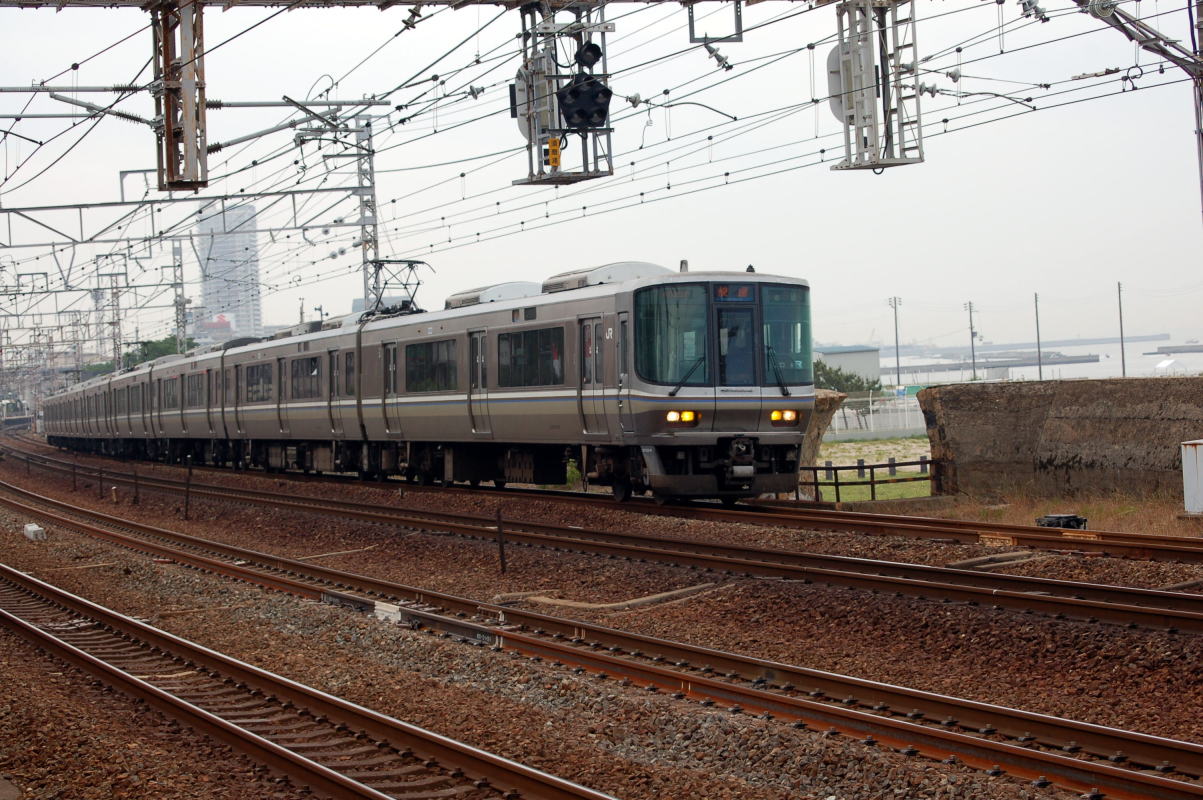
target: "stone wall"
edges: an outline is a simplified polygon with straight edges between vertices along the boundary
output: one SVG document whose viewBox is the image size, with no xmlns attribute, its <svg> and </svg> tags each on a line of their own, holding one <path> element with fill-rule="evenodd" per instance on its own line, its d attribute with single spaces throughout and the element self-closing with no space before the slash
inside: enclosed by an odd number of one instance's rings
<svg viewBox="0 0 1203 800">
<path fill-rule="evenodd" d="M 1001 489 L 1020 488 L 1042 495 L 1062 495 L 1085 491 L 1122 491 L 1183 493 L 1179 443 L 1203 437 L 1203 377 L 996 383 L 972 383 L 925 388 L 919 394 L 934 459 L 942 462 L 934 477 L 933 493 L 987 494 Z"/>
<path fill-rule="evenodd" d="M 809 422 L 800 457 L 800 464 L 806 466 L 815 466 L 824 434 L 828 428 L 836 411 L 847 396 L 843 393 L 825 389 L 815 388 L 815 405 L 814 412 Z"/>
<path fill-rule="evenodd" d="M 847 395 L 840 392 L 816 388 L 814 412 L 810 418 L 800 454 L 800 466 L 815 466 L 824 435 L 827 430 L 835 413 Z M 806 473 L 803 477 L 798 495 L 802 499 L 813 500 L 813 488 L 806 485 L 810 473 Z M 792 498 L 793 494 L 782 495 L 782 498 Z"/>
</svg>

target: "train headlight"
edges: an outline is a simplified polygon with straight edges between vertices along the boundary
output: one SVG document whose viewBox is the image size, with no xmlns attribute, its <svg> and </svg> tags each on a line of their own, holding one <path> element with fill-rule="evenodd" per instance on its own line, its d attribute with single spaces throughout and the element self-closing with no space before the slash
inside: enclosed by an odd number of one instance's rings
<svg viewBox="0 0 1203 800">
<path fill-rule="evenodd" d="M 781 409 L 770 411 L 770 421 L 775 426 L 794 426 L 798 424 L 798 412 L 793 409 Z"/>
<path fill-rule="evenodd" d="M 696 425 L 701 415 L 692 410 L 671 410 L 666 412 L 665 420 L 670 424 L 681 426 L 692 426 Z"/>
</svg>

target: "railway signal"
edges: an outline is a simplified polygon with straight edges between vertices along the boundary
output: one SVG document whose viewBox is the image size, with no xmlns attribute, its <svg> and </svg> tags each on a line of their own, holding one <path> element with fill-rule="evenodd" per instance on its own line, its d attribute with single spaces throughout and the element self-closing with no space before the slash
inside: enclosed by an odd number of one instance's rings
<svg viewBox="0 0 1203 800">
<path fill-rule="evenodd" d="M 594 76 L 580 72 L 556 92 L 565 126 L 578 131 L 585 131 L 601 129 L 607 125 L 612 91 Z"/>
</svg>

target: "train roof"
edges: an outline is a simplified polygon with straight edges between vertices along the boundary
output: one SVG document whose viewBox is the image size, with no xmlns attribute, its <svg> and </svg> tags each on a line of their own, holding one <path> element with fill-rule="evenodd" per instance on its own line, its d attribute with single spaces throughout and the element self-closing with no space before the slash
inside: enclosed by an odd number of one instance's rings
<svg viewBox="0 0 1203 800">
<path fill-rule="evenodd" d="M 410 308 L 355 313 L 319 322 L 303 323 L 264 339 L 237 339 L 192 350 L 184 354 L 167 355 L 113 374 L 99 376 L 66 390 L 72 391 L 144 371 L 169 362 L 193 360 L 225 351 L 244 352 L 251 348 L 287 342 L 315 341 L 344 334 L 362 323 L 365 330 L 405 324 L 421 325 L 488 312 L 509 310 L 579 299 L 587 299 L 615 293 L 616 288 L 627 291 L 664 283 L 685 283 L 720 279 L 728 281 L 786 283 L 809 286 L 805 279 L 742 270 L 705 269 L 681 272 L 648 262 L 627 261 L 570 271 L 551 276 L 540 285 L 532 282 L 510 282 L 464 291 L 448 298 L 448 307 L 431 312 Z"/>
</svg>

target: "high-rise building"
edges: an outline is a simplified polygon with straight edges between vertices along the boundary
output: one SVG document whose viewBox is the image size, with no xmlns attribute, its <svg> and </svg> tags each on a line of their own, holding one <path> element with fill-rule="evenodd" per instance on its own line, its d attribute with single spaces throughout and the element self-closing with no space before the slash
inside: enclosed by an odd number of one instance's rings
<svg viewBox="0 0 1203 800">
<path fill-rule="evenodd" d="M 262 322 L 255 212 L 254 206 L 244 204 L 207 216 L 199 221 L 196 248 L 202 275 L 202 313 L 195 318 L 194 334 L 197 341 L 222 341 L 232 338 L 262 335 Z"/>
</svg>

